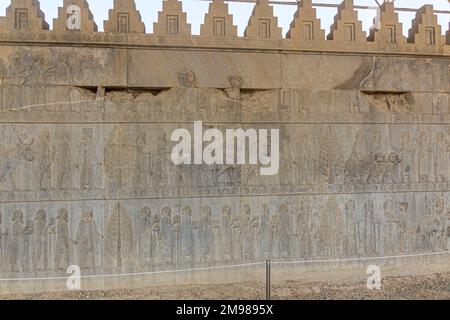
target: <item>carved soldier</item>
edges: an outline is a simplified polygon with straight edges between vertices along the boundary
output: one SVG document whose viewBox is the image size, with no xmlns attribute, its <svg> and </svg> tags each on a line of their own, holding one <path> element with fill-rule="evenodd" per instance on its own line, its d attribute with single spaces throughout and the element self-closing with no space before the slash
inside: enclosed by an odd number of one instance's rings
<svg viewBox="0 0 450 320">
<path fill-rule="evenodd" d="M 181 262 L 181 255 L 180 257 L 181 251 L 181 244 L 180 231 L 181 227 L 180 222 L 181 224 L 181 219 L 179 215 L 175 215 L 173 218 L 172 227 L 173 234 L 172 232 L 173 240 L 172 239 L 173 247 L 173 261 L 175 265 L 175 266 L 179 266 Z"/>
<path fill-rule="evenodd" d="M 148 207 L 146 207 L 141 210 L 140 217 L 138 239 L 138 251 L 139 261 L 141 265 L 147 268 L 151 266 L 151 251 L 152 243 L 151 239 L 152 235 L 152 220 L 151 209 Z"/>
<path fill-rule="evenodd" d="M 11 220 L 11 226 L 9 232 L 8 231 L 7 246 L 8 250 L 7 250 L 9 266 L 8 270 L 11 272 L 23 272 L 24 268 L 23 262 L 24 256 L 22 255 L 26 254 L 26 248 L 24 248 L 24 238 L 26 231 L 26 226 L 24 222 L 24 216 L 22 211 L 16 210 L 13 214 Z"/>
<path fill-rule="evenodd" d="M 49 190 L 51 186 L 51 169 L 52 161 L 54 153 L 50 145 L 50 133 L 47 129 L 39 135 L 39 141 L 37 145 L 38 150 L 37 151 L 37 158 L 39 165 L 38 171 L 39 177 L 38 175 L 39 181 L 39 186 L 41 190 Z"/>
<path fill-rule="evenodd" d="M 390 255 L 399 253 L 400 246 L 399 245 L 400 241 L 399 236 L 400 238 L 400 222 L 398 218 L 395 213 L 394 205 L 392 200 L 387 200 L 384 204 L 384 213 L 386 224 L 386 229 L 384 233 L 385 238 L 384 243 L 384 253 Z"/>
<path fill-rule="evenodd" d="M 254 249 L 253 247 L 254 243 L 254 239 L 252 235 L 252 220 L 251 207 L 248 205 L 244 205 L 242 208 L 242 212 L 240 218 L 241 229 L 240 232 L 240 236 L 242 248 L 242 259 L 247 262 L 254 260 Z"/>
<path fill-rule="evenodd" d="M 70 144 L 70 137 L 68 132 L 64 131 L 59 133 L 58 138 L 58 151 L 56 159 L 57 173 L 57 185 L 58 189 L 65 190 L 71 188 L 71 180 L 72 160 Z"/>
<path fill-rule="evenodd" d="M 260 253 L 260 257 L 262 260 L 270 258 L 271 254 L 270 231 L 270 209 L 267 203 L 262 204 L 262 213 L 260 219 L 260 237 L 259 235 L 260 243 L 259 249 Z"/>
<path fill-rule="evenodd" d="M 80 185 L 81 189 L 88 190 L 94 188 L 94 166 L 92 157 L 93 149 L 92 151 L 93 128 L 83 128 L 82 133 L 80 150 L 82 157 L 81 169 L 80 180 Z"/>
<path fill-rule="evenodd" d="M 158 214 L 155 214 L 152 219 L 152 238 L 151 245 L 152 243 L 151 251 L 151 255 L 154 267 L 160 265 L 161 261 L 161 231 L 160 218 Z"/>
<path fill-rule="evenodd" d="M 82 269 L 91 270 L 96 267 L 95 261 L 96 251 L 96 243 L 98 239 L 102 239 L 103 237 L 97 230 L 93 212 L 89 209 L 84 212 L 81 217 L 78 227 L 76 238 L 73 242 L 77 247 L 78 264 Z"/>
<path fill-rule="evenodd" d="M 241 221 L 240 217 L 233 217 L 231 228 L 232 228 L 232 244 L 233 260 L 236 262 L 240 262 L 242 259 L 242 255 L 241 238 Z"/>
<path fill-rule="evenodd" d="M 280 257 L 285 258 L 289 258 L 293 257 L 295 248 L 293 238 L 294 238 L 292 217 L 289 209 L 288 204 L 283 204 L 279 209 L 279 231 L 280 229 L 279 235 L 280 239 L 279 240 L 279 251 Z"/>
<path fill-rule="evenodd" d="M 213 257 L 213 250 L 212 252 L 213 245 L 213 241 L 212 218 L 212 212 L 210 206 L 206 206 L 202 208 L 200 219 L 199 240 L 200 258 L 202 262 L 211 262 Z"/>
<path fill-rule="evenodd" d="M 33 270 L 38 271 L 43 271 L 47 270 L 48 252 L 48 247 L 47 239 L 48 241 L 47 229 L 47 225 L 46 212 L 43 210 L 38 210 L 35 215 L 33 231 L 33 239 L 32 256 Z"/>
<path fill-rule="evenodd" d="M 160 239 L 161 243 L 160 247 L 161 249 L 162 261 L 163 265 L 172 265 L 173 261 L 173 252 L 172 221 L 172 210 L 168 207 L 164 207 L 161 212 L 161 237 Z"/>
<path fill-rule="evenodd" d="M 428 136 L 427 132 L 423 131 L 419 133 L 418 154 L 418 162 L 419 178 L 419 182 L 425 183 L 432 182 L 432 177 L 435 175 L 432 175 L 433 169 L 433 149 L 428 140 Z"/>
<path fill-rule="evenodd" d="M 68 220 L 68 211 L 65 209 L 60 209 L 57 214 L 56 219 L 56 233 L 55 254 L 54 263 L 57 270 L 65 271 L 70 264 L 70 259 L 69 246 L 70 238 Z"/>
<path fill-rule="evenodd" d="M 229 205 L 225 205 L 222 209 L 221 224 L 220 232 L 221 238 L 221 249 L 222 259 L 227 262 L 232 261 L 232 221 L 233 217 L 231 212 L 231 208 Z"/>
<path fill-rule="evenodd" d="M 346 224 L 345 231 L 346 238 L 345 241 L 344 250 L 347 257 L 358 257 L 358 226 L 357 221 L 355 204 L 354 200 L 349 200 L 345 205 L 345 217 L 346 215 L 345 224 Z"/>
<path fill-rule="evenodd" d="M 439 183 L 448 181 L 448 177 L 449 163 L 448 164 L 449 156 L 449 147 L 445 141 L 445 137 L 443 132 L 437 132 L 433 146 L 434 163 L 435 173 L 435 181 Z"/>
<path fill-rule="evenodd" d="M 312 257 L 312 247 L 313 243 L 312 238 L 313 234 L 312 225 L 312 208 L 308 202 L 305 201 L 300 204 L 299 212 L 297 218 L 297 231 L 299 247 L 299 256 L 303 258 Z"/>
<path fill-rule="evenodd" d="M 401 142 L 401 182 L 406 183 L 417 182 L 416 161 L 415 157 L 416 153 L 415 146 L 410 141 L 410 137 L 409 132 L 404 132 L 401 136 L 402 141 Z"/>
<path fill-rule="evenodd" d="M 135 190 L 144 191 L 148 189 L 148 162 L 146 148 L 147 150 L 146 134 L 142 132 L 139 132 L 136 139 L 135 152 L 136 156 L 135 161 L 135 169 L 133 181 L 134 186 Z"/>
<path fill-rule="evenodd" d="M 180 232 L 181 246 L 181 258 L 183 264 L 191 264 L 193 261 L 193 254 L 194 250 L 193 243 L 192 220 L 192 211 L 191 207 L 183 207 L 181 215 L 181 228 Z"/>
</svg>

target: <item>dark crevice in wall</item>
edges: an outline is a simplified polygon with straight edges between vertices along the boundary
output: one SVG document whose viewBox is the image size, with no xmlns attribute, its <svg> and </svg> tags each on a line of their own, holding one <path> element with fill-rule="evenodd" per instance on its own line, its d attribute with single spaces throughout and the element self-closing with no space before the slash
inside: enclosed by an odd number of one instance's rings
<svg viewBox="0 0 450 320">
<path fill-rule="evenodd" d="M 142 94 L 148 93 L 154 95 L 152 96 L 157 96 L 162 93 L 166 91 L 170 90 L 170 88 L 143 88 L 121 87 L 105 87 L 83 86 L 76 86 L 76 88 L 82 89 L 94 94 L 103 96 L 109 93 L 115 93 L 113 92 L 121 93 L 125 93 L 132 94 L 134 98 L 135 98 Z"/>
</svg>

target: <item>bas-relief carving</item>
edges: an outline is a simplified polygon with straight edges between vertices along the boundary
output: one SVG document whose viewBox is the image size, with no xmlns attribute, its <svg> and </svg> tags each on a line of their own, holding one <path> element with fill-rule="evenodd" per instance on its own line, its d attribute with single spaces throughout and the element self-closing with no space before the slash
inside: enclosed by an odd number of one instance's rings
<svg viewBox="0 0 450 320">
<path fill-rule="evenodd" d="M 97 203 L 92 208 L 73 209 L 83 205 L 81 202 L 63 209 L 61 204 L 32 212 L 30 208 L 14 209 L 13 205 L 3 205 L 2 236 L 2 272 L 8 274 L 20 272 L 49 273 L 62 272 L 68 263 L 78 263 L 87 273 L 118 270 L 165 270 L 174 268 L 210 266 L 231 263 L 255 262 L 270 259 L 277 260 L 364 257 L 441 251 L 450 249 L 450 239 L 448 231 L 450 226 L 449 193 L 423 193 L 420 197 L 408 194 L 369 194 L 356 197 L 351 195 L 267 197 L 263 199 L 242 198 L 245 204 L 239 206 L 234 199 L 225 200 L 217 198 L 208 199 L 154 200 L 130 200 L 119 202 L 107 202 L 106 211 L 110 210 L 103 220 L 102 203 Z"/>
</svg>

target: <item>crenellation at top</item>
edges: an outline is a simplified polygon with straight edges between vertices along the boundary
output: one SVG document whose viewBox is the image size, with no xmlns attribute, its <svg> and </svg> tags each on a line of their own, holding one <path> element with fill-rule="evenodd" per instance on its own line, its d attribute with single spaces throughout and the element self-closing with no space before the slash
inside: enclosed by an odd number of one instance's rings
<svg viewBox="0 0 450 320">
<path fill-rule="evenodd" d="M 187 14 L 183 9 L 181 0 L 162 0 L 162 9 L 159 13 L 151 34 L 147 33 L 141 14 L 137 9 L 134 0 L 114 0 L 113 8 L 109 9 L 108 20 L 104 21 L 104 32 L 99 32 L 87 0 L 63 0 L 63 6 L 58 9 L 58 18 L 54 19 L 52 30 L 46 21 L 38 0 L 11 0 L 4 17 L 0 17 L 0 42 L 10 41 L 78 43 L 80 41 L 87 43 L 102 43 L 139 46 L 152 46 L 169 45 L 173 47 L 203 47 L 269 50 L 302 50 L 324 52 L 330 51 L 339 52 L 441 55 L 450 56 L 450 27 L 444 34 L 443 29 L 439 24 L 432 5 L 425 5 L 418 9 L 407 38 L 403 34 L 404 27 L 400 21 L 392 1 L 384 1 L 377 12 L 373 25 L 368 35 L 364 32 L 353 0 L 343 0 L 339 6 L 333 23 L 330 27 L 330 32 L 326 37 L 312 0 L 299 0 L 298 6 L 285 39 L 269 0 L 256 0 L 254 7 L 243 36 L 239 36 L 226 0 L 211 0 L 208 11 L 200 28 L 200 35 L 192 35 L 191 26 L 188 22 Z"/>
</svg>

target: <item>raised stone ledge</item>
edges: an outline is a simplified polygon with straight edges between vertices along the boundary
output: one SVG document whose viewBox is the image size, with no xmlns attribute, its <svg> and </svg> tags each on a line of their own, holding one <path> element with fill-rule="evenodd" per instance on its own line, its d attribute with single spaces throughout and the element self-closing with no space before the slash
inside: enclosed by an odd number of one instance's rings
<svg viewBox="0 0 450 320">
<path fill-rule="evenodd" d="M 353 0 L 346 0 L 342 2 L 335 19 L 342 25 L 340 30 L 335 24 L 328 36 L 329 40 L 324 37 L 314 10 L 311 10 L 310 1 L 299 1 L 299 8 L 294 17 L 294 29 L 289 31 L 286 38 L 278 37 L 277 18 L 271 15 L 271 7 L 265 2 L 255 4 L 254 14 L 259 13 L 256 9 L 265 8 L 263 21 L 270 20 L 274 27 L 275 33 L 270 32 L 268 37 L 258 36 L 255 32 L 238 38 L 235 34 L 232 15 L 227 13 L 227 8 L 222 1 L 213 1 L 213 10 L 220 10 L 221 21 L 208 21 L 208 12 L 200 36 L 190 34 L 190 27 L 186 22 L 186 14 L 182 9 L 180 1 L 164 0 L 164 8 L 160 13 L 156 28 L 153 34 L 145 33 L 139 12 L 135 8 L 134 1 L 115 2 L 114 9 L 109 12 L 113 15 L 124 5 L 130 13 L 124 18 L 129 27 L 120 27 L 127 32 L 95 32 L 96 26 L 86 1 L 80 2 L 80 16 L 79 21 L 74 18 L 74 23 L 79 24 L 79 30 L 68 30 L 67 23 L 60 19 L 66 19 L 65 11 L 69 5 L 77 5 L 78 1 L 68 1 L 59 13 L 59 18 L 54 20 L 54 30 L 45 30 L 47 25 L 40 10 L 38 0 L 26 5 L 29 12 L 32 8 L 39 13 L 39 20 L 30 14 L 25 28 L 18 28 L 14 14 L 9 9 L 7 17 L 0 17 L 0 43 L 9 42 L 32 43 L 63 43 L 69 45 L 86 45 L 90 44 L 111 46 L 199 48 L 239 49 L 273 51 L 304 51 L 356 53 L 437 55 L 450 56 L 450 31 L 442 32 L 431 5 L 426 5 L 418 9 L 406 44 L 401 33 L 402 26 L 398 23 L 391 4 L 383 4 L 381 12 L 381 22 L 376 29 L 372 29 L 367 38 L 361 30 L 356 11 L 353 11 Z M 315 34 L 309 41 L 298 32 L 310 21 L 313 21 L 310 32 Z M 107 23 L 107 30 L 117 31 L 118 16 L 110 16 L 111 25 Z M 18 9 L 24 6 L 20 0 L 12 0 L 11 8 Z M 212 29 L 221 27 L 228 31 L 225 37 L 215 35 L 218 31 Z M 173 24 L 171 31 L 165 30 L 169 22 Z M 393 40 L 387 34 L 395 34 L 398 41 Z M 250 19 L 248 29 L 254 27 Z M 352 30 L 347 30 L 346 26 L 353 26 Z M 396 30 L 387 30 L 393 26 Z M 352 31 L 349 36 L 345 33 Z"/>
</svg>

